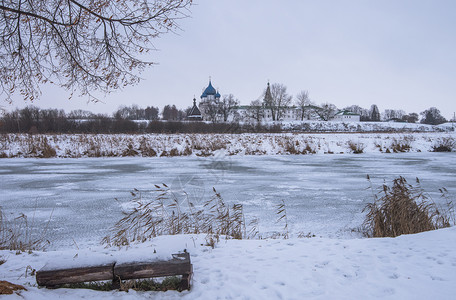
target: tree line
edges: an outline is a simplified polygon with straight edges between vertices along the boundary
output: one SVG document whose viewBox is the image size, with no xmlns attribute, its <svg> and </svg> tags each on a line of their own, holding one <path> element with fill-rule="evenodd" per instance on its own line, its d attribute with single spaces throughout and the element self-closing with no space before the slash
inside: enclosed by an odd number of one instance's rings
<svg viewBox="0 0 456 300">
<path fill-rule="evenodd" d="M 95 114 L 86 110 L 74 110 L 67 113 L 63 110 L 53 109 L 42 109 L 32 106 L 4 113 L 0 120 L 0 133 L 91 133 L 95 134 L 100 133 L 231 133 L 254 132 L 278 132 L 282 131 L 280 124 L 276 123 L 268 124 L 262 124 L 258 122 L 247 122 L 243 123 L 233 122 L 184 122 L 187 111 L 177 109 L 175 105 L 166 105 L 160 115 L 158 107 L 151 107 L 141 108 L 136 105 L 128 106 L 122 106 L 110 116 L 105 114 Z M 433 107 L 421 113 L 421 123 L 434 125 L 446 122 L 438 109 Z M 373 105 L 370 110 L 362 110 L 357 106 L 348 107 L 355 113 L 361 112 L 364 121 L 370 121 L 378 119 L 380 114 L 377 107 Z M 418 114 L 406 114 L 401 111 L 385 110 L 385 114 L 396 117 L 404 122 L 414 123 L 418 119 Z M 332 108 L 331 104 L 326 107 Z"/>
<path fill-rule="evenodd" d="M 5 112 L 0 119 L 0 133 L 16 133 L 39 134 L 45 133 L 92 134 L 107 133 L 105 134 L 124 133 L 134 134 L 139 133 L 233 133 L 256 132 L 281 132 L 281 126 L 274 124 L 268 125 L 254 124 L 198 122 L 183 122 L 186 116 L 186 111 L 177 109 L 175 105 L 166 105 L 163 109 L 160 117 L 158 107 L 139 108 L 136 104 L 129 107 L 122 106 L 110 116 L 106 114 L 95 114 L 86 110 L 73 110 L 68 113 L 60 109 L 41 109 L 33 106 L 29 106 L 9 112 Z"/>
<path fill-rule="evenodd" d="M 357 105 L 352 105 L 339 109 L 333 104 L 328 102 L 317 104 L 311 100 L 307 90 L 303 90 L 294 97 L 288 93 L 285 85 L 278 83 L 273 83 L 265 90 L 260 98 L 251 102 L 248 108 L 250 117 L 259 122 L 262 116 L 262 111 L 266 108 L 270 110 L 273 121 L 281 119 L 285 112 L 290 106 L 298 108 L 299 114 L 298 119 L 302 121 L 311 119 L 328 121 L 332 119 L 339 110 L 348 111 L 360 115 L 360 121 L 370 121 L 374 122 L 385 121 L 389 121 L 415 123 L 419 121 L 424 124 L 436 125 L 448 122 L 434 106 L 420 113 L 407 113 L 403 110 L 385 109 L 382 114 L 376 104 L 371 105 L 370 109 L 363 108 Z"/>
<path fill-rule="evenodd" d="M 151 41 L 167 33 L 180 29 L 178 21 L 189 16 L 192 0 L 166 0 L 142 1 L 139 6 L 135 0 L 111 1 L 94 0 L 68 1 L 1 1 L 0 6 L 0 54 L 2 61 L 0 72 L 0 96 L 11 102 L 15 94 L 30 102 L 40 97 L 40 85 L 50 83 L 72 91 L 88 96 L 92 101 L 97 99 L 96 93 L 107 94 L 121 87 L 135 84 L 140 80 L 139 73 L 155 63 L 142 57 L 155 50 Z M 84 111 L 73 111 L 68 114 L 61 110 L 41 110 L 31 107 L 3 114 L 0 123 L 0 132 L 58 132 L 75 131 L 122 130 L 126 131 L 142 126 L 132 120 L 156 121 L 160 119 L 158 109 L 154 107 L 143 109 L 133 106 L 119 108 L 112 117 L 105 115 L 97 115 Z M 315 104 L 310 99 L 307 91 L 300 92 L 294 99 L 287 92 L 286 86 L 277 83 L 270 86 L 269 97 L 252 101 L 248 107 L 248 117 L 260 123 L 265 105 L 270 112 L 273 121 L 281 120 L 288 105 L 299 107 L 299 120 L 310 119 L 330 120 L 337 111 L 337 107 L 330 103 Z M 375 104 L 368 109 L 353 105 L 343 109 L 359 114 L 362 121 L 390 120 L 414 123 L 421 119 L 421 123 L 436 125 L 447 121 L 434 106 L 418 114 L 389 109 L 381 114 Z M 213 123 L 226 122 L 239 104 L 232 94 L 208 104 L 204 112 Z M 183 121 L 190 110 L 182 110 L 173 105 L 166 105 L 161 114 L 161 119 L 171 121 Z"/>
</svg>

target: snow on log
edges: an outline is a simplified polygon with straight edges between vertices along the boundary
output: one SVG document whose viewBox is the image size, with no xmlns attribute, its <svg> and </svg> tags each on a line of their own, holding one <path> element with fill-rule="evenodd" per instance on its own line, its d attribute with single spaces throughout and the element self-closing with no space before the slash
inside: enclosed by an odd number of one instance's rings
<svg viewBox="0 0 456 300">
<path fill-rule="evenodd" d="M 47 265 L 36 273 L 36 280 L 39 286 L 54 287 L 61 285 L 94 281 L 109 280 L 113 280 L 114 286 L 118 286 L 119 280 L 139 279 L 148 278 L 174 276 L 183 276 L 178 290 L 189 289 L 192 273 L 192 267 L 189 253 L 185 252 L 186 253 L 172 254 L 172 260 L 162 260 L 151 262 L 135 262 L 118 264 L 114 263 L 96 266 L 92 266 L 62 269 L 50 269 Z"/>
<path fill-rule="evenodd" d="M 36 273 L 36 280 L 39 286 L 44 286 L 49 287 L 56 286 L 64 284 L 68 284 L 85 282 L 105 280 L 112 280 L 114 277 L 113 270 L 115 263 L 98 266 L 93 266 L 87 267 L 75 268 L 52 270 L 41 270 Z"/>
</svg>

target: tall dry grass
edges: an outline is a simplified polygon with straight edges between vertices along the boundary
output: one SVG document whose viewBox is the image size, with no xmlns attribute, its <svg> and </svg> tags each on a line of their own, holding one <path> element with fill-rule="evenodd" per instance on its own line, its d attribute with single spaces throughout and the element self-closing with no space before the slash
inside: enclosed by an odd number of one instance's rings
<svg viewBox="0 0 456 300">
<path fill-rule="evenodd" d="M 392 152 L 397 153 L 405 152 L 409 152 L 411 149 L 412 148 L 411 143 L 414 139 L 413 137 L 409 136 L 404 136 L 400 139 L 393 138 L 392 142 L 390 147 L 391 147 Z M 388 148 L 386 152 L 390 152 L 390 150 Z"/>
<path fill-rule="evenodd" d="M 50 243 L 47 238 L 49 225 L 52 215 L 52 213 L 45 227 L 40 229 L 35 226 L 35 221 L 34 216 L 29 223 L 28 217 L 23 213 L 9 221 L 0 206 L 0 250 L 15 250 L 24 252 L 37 250 L 40 251 L 45 250 Z"/>
<path fill-rule="evenodd" d="M 364 147 L 363 143 L 358 142 L 356 143 L 350 140 L 350 141 L 347 142 L 348 147 L 352 152 L 354 154 L 362 154 L 364 152 L 365 146 Z"/>
<path fill-rule="evenodd" d="M 455 150 L 456 148 L 456 142 L 454 138 L 450 137 L 443 137 L 438 139 L 437 139 L 432 147 L 432 151 L 435 152 L 451 152 Z"/>
<path fill-rule="evenodd" d="M 230 155 L 300 154 L 329 153 L 363 153 L 367 151 L 373 136 L 356 136 L 357 142 L 350 140 L 356 137 L 348 134 L 346 139 L 328 140 L 324 135 L 282 134 L 263 133 L 263 134 L 161 134 L 140 134 L 136 135 L 116 134 L 70 134 L 54 135 L 0 134 L 0 158 L 17 157 L 35 157 L 39 158 L 60 157 L 111 157 L 134 156 L 151 157 L 184 156 L 193 155 L 203 157 L 216 155 L 217 150 Z M 374 137 L 374 143 L 380 152 L 391 153 L 415 151 L 422 151 L 422 143 L 415 143 L 415 140 L 424 142 L 428 144 L 428 151 L 455 151 L 455 140 L 450 136 L 443 138 L 434 134 L 428 137 L 415 135 L 402 134 L 393 136 L 385 135 Z"/>
<path fill-rule="evenodd" d="M 446 203 L 445 207 L 438 206 L 424 191 L 421 187 L 418 178 L 415 186 L 408 183 L 404 177 L 399 177 L 393 180 L 392 187 L 384 183 L 379 193 L 373 192 L 374 202 L 367 205 L 364 209 L 367 213 L 363 224 L 365 235 L 369 237 L 395 237 L 404 234 L 411 234 L 448 227 L 455 224 L 455 220 L 454 207 L 452 203 L 447 197 L 446 189 L 441 190 L 442 196 L 446 198 Z M 371 184 L 370 188 L 373 189 Z M 370 179 L 368 175 L 369 183 Z"/>
<path fill-rule="evenodd" d="M 276 206 L 276 213 L 278 216 L 276 223 L 283 222 L 284 224 L 283 231 L 282 235 L 284 239 L 288 239 L 289 237 L 288 221 L 286 207 L 284 200 L 280 200 L 282 201 Z"/>
<path fill-rule="evenodd" d="M 157 236 L 196 233 L 204 233 L 211 236 L 212 241 L 220 236 L 226 236 L 237 239 L 242 239 L 247 237 L 243 208 L 242 204 L 227 205 L 219 193 L 213 187 L 213 195 L 203 203 L 202 207 L 197 208 L 190 200 L 186 192 L 183 200 L 165 184 L 156 185 L 151 197 L 144 197 L 142 193 L 136 189 L 130 193 L 133 198 L 129 201 L 132 207 L 129 211 L 124 213 L 124 217 L 112 227 L 108 235 L 102 239 L 102 243 L 111 246 L 126 246 L 134 242 L 144 242 Z"/>
</svg>

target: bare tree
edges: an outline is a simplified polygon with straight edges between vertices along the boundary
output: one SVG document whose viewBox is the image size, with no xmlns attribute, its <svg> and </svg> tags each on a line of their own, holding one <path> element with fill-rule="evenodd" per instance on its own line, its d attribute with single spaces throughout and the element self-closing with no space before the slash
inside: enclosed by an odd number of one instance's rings
<svg viewBox="0 0 456 300">
<path fill-rule="evenodd" d="M 230 113 L 234 110 L 233 109 L 239 105 L 239 100 L 235 99 L 234 95 L 232 94 L 228 94 L 230 95 L 224 95 L 221 100 L 218 101 L 218 107 L 219 105 L 218 111 L 219 113 L 222 117 L 224 122 L 226 122 Z"/>
<path fill-rule="evenodd" d="M 419 119 L 419 115 L 416 113 L 412 113 L 402 116 L 402 121 L 409 123 L 416 123 Z"/>
<path fill-rule="evenodd" d="M 377 106 L 378 105 L 373 104 L 370 109 L 370 120 L 376 122 L 380 121 L 381 117 L 379 110 Z"/>
<path fill-rule="evenodd" d="M 386 120 L 395 120 L 402 119 L 402 118 L 405 114 L 406 113 L 402 110 L 389 109 L 385 109 L 384 113 L 383 114 L 383 119 Z"/>
<path fill-rule="evenodd" d="M 273 98 L 276 105 L 276 120 L 280 120 L 286 107 L 290 104 L 292 100 L 292 96 L 288 95 L 286 86 L 281 84 L 273 84 L 272 86 L 271 93 Z"/>
<path fill-rule="evenodd" d="M 258 122 L 262 122 L 261 121 L 264 116 L 264 110 L 263 108 L 260 100 L 253 100 L 248 107 L 247 113 L 249 118 L 251 118 Z"/>
<path fill-rule="evenodd" d="M 337 111 L 337 107 L 333 104 L 329 103 L 323 103 L 320 107 L 320 109 L 316 109 L 314 110 L 317 115 L 323 120 L 325 121 L 329 121 L 332 117 L 333 118 Z"/>
<path fill-rule="evenodd" d="M 128 119 L 130 116 L 130 108 L 124 105 L 122 105 L 113 113 L 113 117 L 117 119 Z"/>
<path fill-rule="evenodd" d="M 185 109 L 179 109 L 178 112 L 178 120 L 181 121 L 185 120 L 187 118 L 189 110 L 189 108 Z M 190 108 L 191 110 L 191 107 Z"/>
<path fill-rule="evenodd" d="M 164 120 L 175 121 L 179 119 L 179 110 L 177 109 L 175 105 L 167 105 L 163 108 L 162 115 L 162 119 Z"/>
<path fill-rule="evenodd" d="M 432 107 L 420 113 L 422 116 L 421 123 L 425 124 L 438 125 L 447 122 L 447 120 L 441 115 L 440 110 L 435 107 Z"/>
<path fill-rule="evenodd" d="M 275 83 L 270 86 L 268 82 L 268 86 L 264 94 L 265 94 L 264 100 L 265 106 L 271 110 L 272 116 L 273 121 L 280 120 L 285 108 L 290 104 L 292 100 L 292 96 L 288 95 L 286 86 L 282 84 Z"/>
<path fill-rule="evenodd" d="M 310 99 L 309 96 L 308 91 L 304 90 L 300 92 L 299 92 L 296 97 L 296 104 L 300 109 L 300 117 L 302 122 L 305 118 L 309 119 L 311 114 L 313 104 Z"/>
<path fill-rule="evenodd" d="M 1 0 L 0 5 L 0 78 L 1 92 L 10 103 L 14 94 L 20 93 L 24 100 L 32 101 L 40 96 L 39 84 L 52 83 L 70 90 L 72 95 L 76 89 L 83 95 L 88 95 L 90 100 L 96 100 L 93 92 L 108 93 L 124 86 L 137 83 L 140 79 L 138 75 L 144 68 L 154 63 L 137 58 L 141 55 L 155 49 L 150 41 L 165 33 L 179 29 L 177 21 L 187 16 L 192 0 L 66 0 L 43 0 L 39 1 L 19 0 Z"/>
<path fill-rule="evenodd" d="M 130 106 L 127 106 L 123 105 L 118 108 L 118 110 L 113 113 L 114 118 L 118 119 L 139 120 L 154 120 L 158 119 L 158 112 L 159 112 L 157 107 L 151 107 L 149 106 L 145 109 L 138 107 L 138 105 L 134 104 Z"/>
<path fill-rule="evenodd" d="M 147 120 L 158 120 L 158 117 L 159 111 L 158 107 L 148 106 L 144 111 L 146 121 Z"/>
<path fill-rule="evenodd" d="M 76 109 L 78 110 L 73 110 L 68 113 L 67 117 L 70 119 L 89 119 L 94 117 L 94 114 L 91 112 L 86 110 Z"/>
</svg>

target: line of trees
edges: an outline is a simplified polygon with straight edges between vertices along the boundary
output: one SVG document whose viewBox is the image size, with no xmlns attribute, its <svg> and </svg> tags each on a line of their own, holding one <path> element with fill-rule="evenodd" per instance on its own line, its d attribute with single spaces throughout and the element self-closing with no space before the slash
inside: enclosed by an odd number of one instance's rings
<svg viewBox="0 0 456 300">
<path fill-rule="evenodd" d="M 248 124 L 228 123 L 185 122 L 170 120 L 165 121 L 157 119 L 157 114 L 152 114 L 152 117 L 141 122 L 135 119 L 132 115 L 139 113 L 132 109 L 126 109 L 122 107 L 111 116 L 103 114 L 94 114 L 88 111 L 82 110 L 74 110 L 68 113 L 62 110 L 52 109 L 40 109 L 33 106 L 29 106 L 22 109 L 17 109 L 11 112 L 6 112 L 0 119 L 0 133 L 25 133 L 29 134 L 52 133 L 81 133 L 83 134 L 116 133 L 226 133 L 261 132 L 281 132 L 281 125 L 275 125 Z M 139 115 L 144 117 L 148 116 L 141 113 Z M 132 113 L 125 113 L 127 111 Z"/>
<path fill-rule="evenodd" d="M 264 118 L 264 108 L 268 109 L 269 117 L 274 121 L 281 119 L 289 107 L 296 107 L 299 115 L 294 119 L 299 120 L 323 120 L 328 121 L 332 119 L 338 111 L 342 110 L 351 112 L 360 115 L 360 120 L 365 122 L 370 121 L 374 122 L 389 121 L 413 123 L 417 123 L 421 118 L 421 123 L 436 125 L 446 122 L 446 119 L 442 116 L 437 108 L 432 107 L 418 114 L 413 112 L 408 114 L 404 110 L 386 109 L 381 113 L 377 105 L 373 104 L 369 109 L 363 108 L 357 105 L 348 106 L 341 109 L 337 108 L 334 104 L 328 102 L 317 104 L 311 99 L 307 90 L 300 91 L 294 98 L 288 94 L 286 86 L 278 83 L 273 83 L 264 90 L 262 96 L 258 99 L 251 101 L 248 107 L 248 116 L 253 120 L 259 122 Z"/>
<path fill-rule="evenodd" d="M 319 105 L 312 101 L 307 90 L 303 90 L 296 95 L 295 98 L 288 94 L 286 86 L 278 83 L 273 83 L 262 93 L 263 102 L 259 99 L 255 100 L 250 103 L 250 115 L 258 122 L 261 118 L 261 108 L 264 106 L 271 110 L 273 120 L 279 120 L 288 106 L 294 106 L 298 108 L 300 115 L 298 116 L 301 121 L 307 119 L 318 119 L 328 121 L 340 110 L 335 105 L 327 102 Z M 343 110 L 355 113 L 360 115 L 360 121 L 370 121 L 374 122 L 385 121 L 389 121 L 415 123 L 419 121 L 421 116 L 421 123 L 425 124 L 436 125 L 448 122 L 434 106 L 418 114 L 413 112 L 408 114 L 404 110 L 386 109 L 381 113 L 376 104 L 372 104 L 369 110 L 356 105 L 349 106 L 342 109 Z"/>
<path fill-rule="evenodd" d="M 116 118 L 110 117 L 104 114 L 94 114 L 88 111 L 80 110 L 76 110 L 66 114 L 63 110 L 51 109 L 40 109 L 33 106 L 29 106 L 22 109 L 17 109 L 11 112 L 5 113 L 0 120 L 0 132 L 5 133 L 29 133 L 33 134 L 38 133 L 109 133 L 136 132 L 141 124 L 137 124 L 130 120 L 122 118 Z"/>
<path fill-rule="evenodd" d="M 5 133 L 112 133 L 163 132 L 167 133 L 178 132 L 193 132 L 188 130 L 193 127 L 194 132 L 222 132 L 226 126 L 233 128 L 227 121 L 230 114 L 239 105 L 239 101 L 232 94 L 222 97 L 213 108 L 218 117 L 211 120 L 213 124 L 228 124 L 220 127 L 211 127 L 204 123 L 199 125 L 183 123 L 191 108 L 185 110 L 177 109 L 175 105 L 166 105 L 161 113 L 157 107 L 149 106 L 143 109 L 136 105 L 119 107 L 111 116 L 104 114 L 95 114 L 86 110 L 73 110 L 67 113 L 63 110 L 53 109 L 41 109 L 31 106 L 4 113 L 0 120 L 0 132 Z M 314 117 L 324 120 L 328 120 L 338 111 L 335 105 L 328 103 L 316 105 L 311 101 L 307 91 L 300 92 L 293 103 L 284 86 L 271 86 L 271 99 L 269 105 L 277 107 L 274 113 L 276 119 L 280 119 L 284 105 L 294 104 L 301 109 L 300 121 Z M 343 109 L 361 115 L 361 121 L 371 121 L 390 120 L 402 122 L 415 123 L 419 121 L 424 124 L 437 125 L 448 122 L 434 106 L 418 114 L 414 113 L 407 114 L 401 110 L 386 109 L 381 115 L 377 106 L 373 105 L 368 109 L 353 105 Z M 260 100 L 254 100 L 250 106 L 250 116 L 259 122 L 262 117 L 264 105 Z M 247 126 L 259 126 L 256 131 L 266 132 L 271 130 L 271 125 L 261 129 L 261 125 L 247 125 L 243 127 L 238 125 L 240 131 L 247 130 Z M 276 127 L 271 131 L 277 131 Z"/>
<path fill-rule="evenodd" d="M 140 108 L 136 105 L 135 104 L 131 106 L 121 106 L 118 110 L 114 112 L 114 118 L 118 119 L 137 120 L 158 120 L 159 116 L 158 117 L 159 112 L 158 108 L 149 106 L 144 109 Z"/>
<path fill-rule="evenodd" d="M 149 106 L 145 108 L 141 108 L 136 105 L 131 106 L 121 106 L 110 116 L 106 114 L 95 114 L 89 111 L 80 109 L 71 111 L 67 114 L 64 110 L 52 109 L 41 109 L 33 106 L 29 106 L 9 112 L 5 112 L 0 119 L 0 132 L 29 133 L 111 133 L 132 132 L 145 131 L 149 122 L 134 122 L 139 120 L 152 121 L 159 121 L 159 110 L 157 107 Z M 180 117 L 174 120 L 182 120 L 187 116 L 185 112 L 176 109 L 176 107 L 167 105 L 163 110 L 165 119 L 169 107 L 175 109 Z"/>
</svg>

